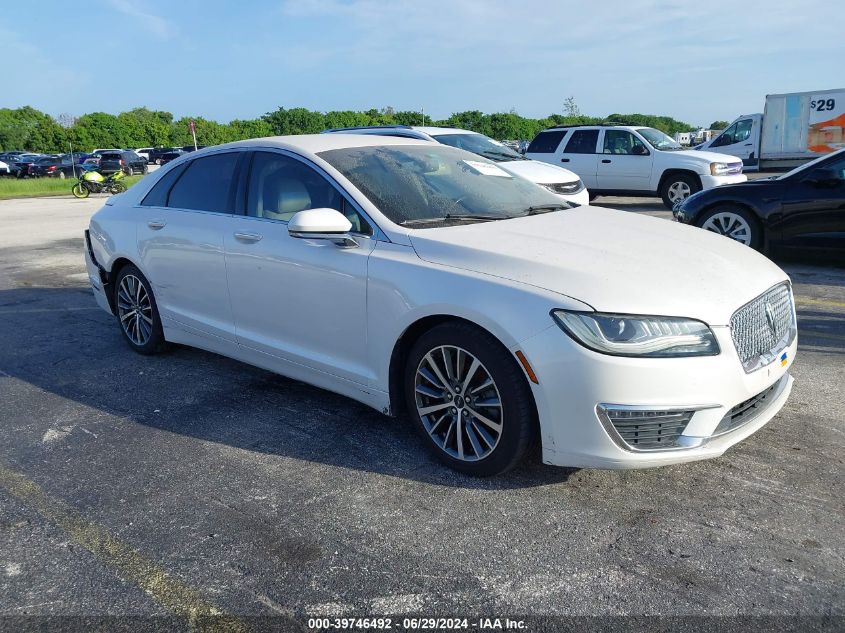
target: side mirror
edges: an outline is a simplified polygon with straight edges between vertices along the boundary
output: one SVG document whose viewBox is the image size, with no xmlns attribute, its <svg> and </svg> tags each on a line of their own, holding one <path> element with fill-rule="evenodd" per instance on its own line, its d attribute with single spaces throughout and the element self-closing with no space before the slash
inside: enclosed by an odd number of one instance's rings
<svg viewBox="0 0 845 633">
<path fill-rule="evenodd" d="M 634 145 L 631 151 L 632 155 L 638 155 L 642 156 L 644 155 L 648 155 L 648 151 L 644 146 L 640 145 Z"/>
<path fill-rule="evenodd" d="M 816 187 L 834 187 L 843 183 L 843 179 L 840 172 L 837 170 L 826 168 L 819 168 L 809 171 L 811 172 L 802 180 Z"/>
<path fill-rule="evenodd" d="M 317 208 L 301 211 L 292 216 L 288 224 L 288 232 L 293 237 L 306 239 L 329 240 L 341 246 L 357 246 L 357 242 L 348 234 L 353 224 L 339 211 L 329 208 Z"/>
</svg>

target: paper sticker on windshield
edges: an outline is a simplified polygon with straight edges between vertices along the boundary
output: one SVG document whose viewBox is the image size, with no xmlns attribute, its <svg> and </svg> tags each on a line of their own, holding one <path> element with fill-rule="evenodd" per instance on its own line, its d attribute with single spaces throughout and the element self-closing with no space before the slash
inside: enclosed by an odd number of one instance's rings
<svg viewBox="0 0 845 633">
<path fill-rule="evenodd" d="M 483 175 L 502 177 L 511 178 L 511 175 L 497 166 L 492 164 L 477 161 L 467 160 L 463 160 L 463 162 L 475 171 Z"/>
</svg>

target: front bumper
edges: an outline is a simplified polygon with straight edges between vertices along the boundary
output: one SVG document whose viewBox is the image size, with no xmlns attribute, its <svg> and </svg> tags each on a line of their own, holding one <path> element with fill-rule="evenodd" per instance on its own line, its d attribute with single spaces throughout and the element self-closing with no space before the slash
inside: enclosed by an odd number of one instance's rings
<svg viewBox="0 0 845 633">
<path fill-rule="evenodd" d="M 577 344 L 555 325 L 519 345 L 539 378 L 539 385 L 532 384 L 540 420 L 544 462 L 560 466 L 622 469 L 654 467 L 716 457 L 766 424 L 783 407 L 791 391 L 792 377 L 787 374 L 797 348 L 797 337 L 786 350 L 787 363 L 775 362 L 749 374 L 744 372 L 727 327 L 712 327 L 722 351 L 718 356 L 656 359 L 616 357 L 596 353 Z M 601 405 L 606 403 L 635 408 L 662 409 L 696 409 L 680 437 L 678 446 L 662 450 L 631 450 L 600 417 Z M 724 418 L 734 408 L 780 382 L 770 398 L 740 424 L 725 432 L 717 431 Z"/>
<path fill-rule="evenodd" d="M 559 197 L 566 201 L 571 202 L 577 204 L 581 206 L 585 206 L 589 204 L 589 194 L 587 189 L 583 188 L 582 190 L 576 193 L 572 194 L 553 194 Z"/>
<path fill-rule="evenodd" d="M 734 184 L 746 182 L 748 179 L 745 174 L 735 174 L 723 176 L 701 175 L 700 177 L 702 188 L 704 190 L 727 184 Z"/>
</svg>

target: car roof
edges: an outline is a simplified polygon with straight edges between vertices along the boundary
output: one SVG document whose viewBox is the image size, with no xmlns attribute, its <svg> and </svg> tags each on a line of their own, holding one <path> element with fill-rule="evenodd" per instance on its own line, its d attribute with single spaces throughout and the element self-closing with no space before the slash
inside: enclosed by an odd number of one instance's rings
<svg viewBox="0 0 845 633">
<path fill-rule="evenodd" d="M 428 126 L 386 125 L 377 125 L 375 126 L 359 126 L 343 128 L 332 128 L 324 131 L 324 133 L 337 133 L 352 134 L 356 133 L 363 134 L 389 136 L 389 135 L 413 137 L 413 133 L 435 137 L 440 135 L 453 134 L 481 134 L 473 131 L 463 129 L 450 127 Z"/>
<path fill-rule="evenodd" d="M 239 141 L 200 150 L 203 154 L 223 148 L 264 147 L 277 147 L 285 149 L 292 149 L 314 154 L 329 150 L 359 147 L 394 145 L 431 145 L 430 141 L 412 138 L 375 135 L 376 134 L 347 134 L 320 134 L 298 135 L 268 137 Z"/>
</svg>

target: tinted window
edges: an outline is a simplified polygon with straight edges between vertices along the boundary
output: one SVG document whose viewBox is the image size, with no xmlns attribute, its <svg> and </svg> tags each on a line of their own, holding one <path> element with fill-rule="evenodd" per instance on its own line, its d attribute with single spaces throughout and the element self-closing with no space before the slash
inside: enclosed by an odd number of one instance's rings
<svg viewBox="0 0 845 633">
<path fill-rule="evenodd" d="M 177 208 L 221 212 L 231 211 L 231 189 L 239 153 L 231 152 L 200 158 L 190 162 L 181 178 L 177 181 L 170 193 L 167 206 Z"/>
<path fill-rule="evenodd" d="M 267 152 L 256 152 L 251 167 L 247 198 L 247 216 L 284 221 L 289 221 L 292 216 L 300 211 L 315 208 L 332 208 L 344 213 L 351 223 L 353 232 L 372 234 L 372 229 L 354 208 L 329 181 L 313 169 L 299 161 L 284 155 Z"/>
<path fill-rule="evenodd" d="M 558 131 L 542 132 L 537 135 L 530 144 L 525 153 L 554 153 L 557 149 L 561 141 L 568 131 L 565 130 Z"/>
<path fill-rule="evenodd" d="M 595 129 L 589 130 L 575 130 L 565 148 L 565 153 L 590 154 L 596 153 L 596 148 L 599 130 Z"/>
<path fill-rule="evenodd" d="M 647 149 L 642 141 L 632 133 L 624 130 L 606 130 L 604 136 L 603 153 L 608 154 L 638 154 L 642 155 L 648 153 Z M 635 148 L 640 148 L 636 151 L 635 152 Z"/>
<path fill-rule="evenodd" d="M 101 160 L 119 160 L 122 158 L 121 154 L 117 153 L 104 153 L 102 154 L 101 155 Z"/>
<path fill-rule="evenodd" d="M 172 186 L 184 170 L 185 166 L 184 164 L 177 167 L 164 174 L 148 193 L 143 200 L 141 204 L 144 206 L 158 206 L 163 207 L 167 206 L 167 198 Z"/>
</svg>

